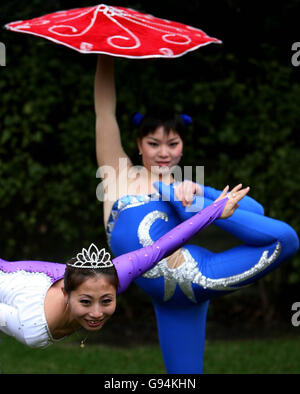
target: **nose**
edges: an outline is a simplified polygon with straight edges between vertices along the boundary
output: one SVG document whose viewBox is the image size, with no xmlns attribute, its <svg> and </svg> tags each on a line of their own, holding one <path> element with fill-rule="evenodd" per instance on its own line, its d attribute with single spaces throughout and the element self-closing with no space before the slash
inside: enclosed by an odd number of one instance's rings
<svg viewBox="0 0 300 394">
<path fill-rule="evenodd" d="M 100 305 L 94 305 L 92 309 L 89 311 L 89 315 L 91 319 L 95 319 L 96 320 L 102 318 L 104 315 L 104 313 Z"/>
<path fill-rule="evenodd" d="M 160 146 L 159 155 L 160 157 L 164 157 L 162 158 L 168 157 L 169 153 L 169 150 L 167 146 L 163 144 Z"/>
</svg>

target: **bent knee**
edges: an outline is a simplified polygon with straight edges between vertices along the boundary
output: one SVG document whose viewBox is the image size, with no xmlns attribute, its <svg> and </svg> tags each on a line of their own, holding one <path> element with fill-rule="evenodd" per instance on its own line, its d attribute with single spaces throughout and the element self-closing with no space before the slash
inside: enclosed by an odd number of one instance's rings
<svg viewBox="0 0 300 394">
<path fill-rule="evenodd" d="M 289 256 L 293 256 L 298 251 L 299 247 L 299 240 L 298 236 L 296 232 L 291 226 L 286 223 L 284 223 L 284 225 L 282 229 L 282 235 L 279 240 L 281 243 L 286 252 Z"/>
</svg>

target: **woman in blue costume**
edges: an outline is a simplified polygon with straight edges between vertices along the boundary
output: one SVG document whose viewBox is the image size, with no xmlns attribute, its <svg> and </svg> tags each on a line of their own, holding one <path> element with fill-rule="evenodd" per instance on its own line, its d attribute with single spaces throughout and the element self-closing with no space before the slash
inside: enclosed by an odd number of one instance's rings
<svg viewBox="0 0 300 394">
<path fill-rule="evenodd" d="M 247 195 L 232 216 L 225 220 L 216 220 L 214 223 L 242 241 L 242 245 L 219 253 L 214 253 L 202 247 L 188 244 L 179 249 L 136 280 L 137 285 L 150 296 L 155 310 L 160 344 L 167 373 L 202 373 L 207 309 L 211 298 L 228 293 L 251 283 L 278 267 L 281 263 L 295 254 L 299 246 L 298 238 L 294 230 L 286 223 L 264 216 L 263 207 Z M 176 185 L 170 175 L 170 169 L 178 164 L 182 155 L 183 142 L 180 134 L 184 126 L 181 117 L 177 116 L 172 119 L 143 119 L 141 125 L 142 133 L 137 141 L 144 167 L 140 172 L 131 162 L 122 147 L 119 128 L 116 118 L 116 97 L 112 57 L 99 55 L 95 81 L 96 141 L 97 158 L 104 186 L 104 218 L 109 244 L 114 255 L 118 256 L 144 246 L 150 245 L 169 230 L 194 214 L 186 209 L 186 200 L 191 199 L 181 194 L 182 184 Z M 221 192 L 209 187 L 201 187 L 204 196 L 194 196 L 193 207 L 198 205 L 199 209 L 212 203 Z M 238 192 L 241 188 L 240 184 L 232 192 Z"/>
</svg>

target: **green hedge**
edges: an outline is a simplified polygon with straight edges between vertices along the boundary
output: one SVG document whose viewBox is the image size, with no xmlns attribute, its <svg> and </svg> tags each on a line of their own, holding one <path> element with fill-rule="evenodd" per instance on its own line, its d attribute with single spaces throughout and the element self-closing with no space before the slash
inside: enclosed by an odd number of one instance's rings
<svg viewBox="0 0 300 394">
<path fill-rule="evenodd" d="M 219 188 L 239 182 L 252 187 L 251 195 L 263 204 L 267 215 L 286 221 L 300 234 L 300 219 L 297 213 L 297 193 L 300 183 L 299 161 L 300 87 L 298 80 L 299 70 L 291 65 L 291 42 L 281 33 L 281 41 L 274 39 L 283 21 L 293 18 L 300 1 L 292 1 L 271 10 L 261 8 L 251 37 L 245 36 L 247 12 L 254 13 L 255 2 L 224 1 L 217 15 L 213 12 L 214 3 L 203 10 L 200 2 L 192 1 L 185 5 L 183 12 L 181 2 L 166 1 L 150 4 L 139 2 L 108 2 L 146 10 L 151 13 L 199 26 L 209 34 L 223 39 L 224 45 L 211 45 L 178 59 L 137 61 L 121 59 L 116 60 L 116 71 L 118 90 L 118 113 L 125 150 L 133 157 L 137 157 L 134 135 L 130 121 L 131 116 L 136 110 L 144 111 L 153 100 L 163 108 L 170 108 L 190 114 L 193 118 L 193 123 L 186 137 L 184 165 L 205 165 L 205 183 Z M 93 81 L 96 59 L 94 55 L 82 55 L 39 38 L 3 31 L 0 40 L 7 45 L 7 67 L 1 67 L 0 146 L 0 160 L 1 258 L 14 260 L 27 258 L 64 261 L 84 245 L 101 240 L 105 242 L 101 203 L 97 201 L 95 190 L 100 180 L 96 178 L 96 170 L 93 95 Z M 83 6 L 75 1 L 29 2 L 10 2 L 1 7 L 1 25 L 14 20 L 30 18 L 60 9 Z M 282 283 L 296 283 L 300 281 L 300 261 L 297 255 L 281 270 L 282 277 L 276 285 L 279 289 Z M 241 29 L 237 32 L 232 25 Z"/>
</svg>

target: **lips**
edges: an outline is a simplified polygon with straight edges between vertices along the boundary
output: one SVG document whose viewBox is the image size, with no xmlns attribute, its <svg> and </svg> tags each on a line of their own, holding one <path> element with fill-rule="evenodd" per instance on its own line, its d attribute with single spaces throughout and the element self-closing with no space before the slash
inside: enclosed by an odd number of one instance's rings
<svg viewBox="0 0 300 394">
<path fill-rule="evenodd" d="M 164 166 L 168 166 L 169 164 L 169 162 L 157 162 L 158 166 L 163 167 Z"/>
<path fill-rule="evenodd" d="M 96 328 L 102 325 L 103 324 L 103 320 L 86 320 L 87 325 L 92 328 Z"/>
</svg>

